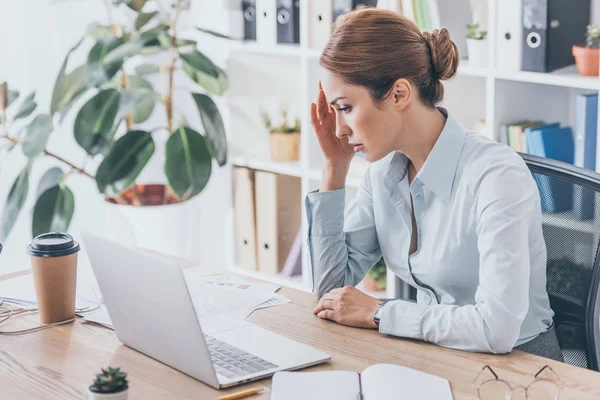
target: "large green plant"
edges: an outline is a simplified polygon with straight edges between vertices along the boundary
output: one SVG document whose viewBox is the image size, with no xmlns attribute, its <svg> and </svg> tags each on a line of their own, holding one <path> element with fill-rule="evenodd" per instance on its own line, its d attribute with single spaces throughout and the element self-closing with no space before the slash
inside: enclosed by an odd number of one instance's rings
<svg viewBox="0 0 600 400">
<path fill-rule="evenodd" d="M 197 49 L 195 41 L 178 37 L 178 18 L 184 5 L 181 0 L 173 0 L 171 9 L 167 10 L 156 0 L 104 0 L 110 20 L 116 10 L 130 19 L 129 23 L 118 24 L 111 20 L 108 24 L 92 24 L 83 38 L 70 49 L 57 76 L 48 113 L 34 114 L 36 108 L 35 93 L 31 93 L 18 104 L 19 92 L 9 90 L 7 83 L 0 84 L 0 110 L 2 121 L 0 144 L 5 152 L 19 146 L 29 161 L 12 184 L 0 223 L 0 241 L 8 236 L 28 195 L 35 196 L 32 230 L 33 236 L 50 231 L 64 231 L 68 229 L 75 207 L 75 196 L 66 183 L 70 173 L 79 173 L 95 180 L 99 192 L 121 203 L 139 204 L 135 181 L 155 151 L 154 133 L 164 128 L 170 135 L 165 145 L 165 174 L 168 182 L 164 203 L 185 201 L 199 194 L 209 181 L 213 157 L 221 167 L 227 162 L 227 143 L 221 116 L 210 94 L 221 96 L 228 88 L 228 80 L 225 72 Z M 102 159 L 95 174 L 46 149 L 49 136 L 80 98 L 90 98 L 78 109 L 72 130 L 75 141 L 90 157 Z M 190 93 L 197 107 L 203 127 L 203 133 L 188 125 L 182 113 L 173 106 L 174 71 L 180 68 L 205 91 Z M 35 193 L 29 190 L 29 176 L 32 165 L 42 157 L 52 157 L 67 168 L 53 167 L 44 174 Z M 148 120 L 156 105 L 165 107 L 167 120 L 153 130 L 136 129 L 134 125 Z M 94 41 L 85 63 L 67 71 L 68 60 L 84 40 Z M 138 64 L 133 70 L 130 60 L 165 51 L 169 64 Z M 160 74 L 164 85 L 163 93 L 158 93 L 146 78 L 153 74 Z"/>
</svg>

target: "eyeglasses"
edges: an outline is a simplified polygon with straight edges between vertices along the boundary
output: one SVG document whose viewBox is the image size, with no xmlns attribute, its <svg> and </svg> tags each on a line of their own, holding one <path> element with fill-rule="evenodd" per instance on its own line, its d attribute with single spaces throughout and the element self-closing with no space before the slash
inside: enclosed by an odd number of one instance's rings
<svg viewBox="0 0 600 400">
<path fill-rule="evenodd" d="M 485 365 L 474 380 L 473 385 L 478 391 L 479 400 L 509 400 L 513 399 L 513 394 L 523 390 L 525 397 L 520 397 L 528 400 L 557 400 L 562 389 L 563 385 L 559 377 L 549 365 L 545 366 L 536 373 L 533 381 L 527 387 L 519 386 L 512 387 L 507 381 L 500 379 L 490 366 Z M 494 377 L 479 383 L 476 382 L 486 369 L 490 371 Z"/>
</svg>

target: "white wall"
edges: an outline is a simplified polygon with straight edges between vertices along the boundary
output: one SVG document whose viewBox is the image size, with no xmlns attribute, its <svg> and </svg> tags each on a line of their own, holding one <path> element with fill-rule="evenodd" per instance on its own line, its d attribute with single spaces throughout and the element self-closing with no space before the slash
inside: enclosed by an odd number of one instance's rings
<svg viewBox="0 0 600 400">
<path fill-rule="evenodd" d="M 107 22 L 103 0 L 67 0 L 50 5 L 50 0 L 0 0 L 0 82 L 6 80 L 11 88 L 20 90 L 22 96 L 35 89 L 39 111 L 48 111 L 55 78 L 69 48 L 84 34 L 90 22 Z M 214 163 L 213 174 L 200 203 L 199 231 L 192 237 L 182 238 L 195 243 L 194 257 L 204 265 L 223 266 L 230 261 L 229 227 L 231 188 L 229 167 L 217 169 Z M 97 190 L 94 182 L 86 177 L 71 175 L 66 182 L 76 196 L 76 208 L 70 231 L 77 239 L 81 230 L 88 230 L 100 227 L 110 228 L 110 221 L 103 220 L 103 201 Z M 29 196 L 0 257 L 0 274 L 30 267 L 25 248 L 30 240 L 33 196 Z M 48 149 L 79 165 L 83 162 L 85 154 L 73 140 L 72 129 L 75 112 L 51 136 Z M 0 211 L 3 207 L 13 181 L 27 161 L 18 148 L 0 160 Z M 186 88 L 191 84 L 185 76 L 177 75 L 175 102 L 182 107 L 190 124 L 200 129 L 200 120 Z M 159 150 L 140 180 L 142 182 L 157 181 L 164 182 L 163 161 Z M 46 157 L 36 163 L 30 178 L 30 191 L 35 193 L 39 179 L 49 166 L 60 164 Z M 214 44 L 199 47 L 217 63 L 224 66 L 225 54 Z M 194 0 L 190 13 L 183 18 L 183 23 L 191 25 L 199 18 L 202 2 Z M 164 125 L 164 111 L 158 103 L 149 125 Z M 82 63 L 88 50 L 81 47 L 70 64 L 71 68 Z M 224 121 L 228 120 L 224 107 L 225 99 L 215 99 L 222 110 Z M 86 164 L 92 172 L 99 159 Z M 191 33 L 199 39 L 203 37 Z"/>
</svg>

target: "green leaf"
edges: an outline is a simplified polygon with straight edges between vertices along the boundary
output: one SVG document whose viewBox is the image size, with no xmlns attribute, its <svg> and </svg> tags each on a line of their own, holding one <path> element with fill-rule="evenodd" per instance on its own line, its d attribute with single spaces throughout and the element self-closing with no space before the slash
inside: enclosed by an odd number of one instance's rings
<svg viewBox="0 0 600 400">
<path fill-rule="evenodd" d="M 135 103 L 132 113 L 133 122 L 137 124 L 145 121 L 149 118 L 153 111 L 155 106 L 155 103 L 158 98 L 157 94 L 155 93 L 151 84 L 145 79 L 139 76 L 131 76 L 129 79 L 129 83 L 131 88 L 143 93 Z"/>
<path fill-rule="evenodd" d="M 109 146 L 112 140 L 113 128 L 117 114 L 119 110 L 120 98 L 120 94 L 118 90 L 114 89 L 107 89 L 98 93 L 83 106 L 77 115 L 74 126 L 74 134 L 77 142 L 88 154 L 93 156 L 102 152 Z"/>
<path fill-rule="evenodd" d="M 22 118 L 26 118 L 28 116 L 34 111 L 38 104 L 34 100 L 35 94 L 35 90 L 25 98 L 21 104 L 14 118 L 15 121 Z"/>
<path fill-rule="evenodd" d="M 8 107 L 16 100 L 17 100 L 20 94 L 20 92 L 18 91 L 8 90 L 7 95 L 7 102 L 6 107 Z"/>
<path fill-rule="evenodd" d="M 172 36 L 165 31 L 160 33 L 158 37 L 158 42 L 159 40 L 160 45 L 163 50 L 170 49 L 172 45 Z M 177 48 L 187 46 L 197 46 L 197 41 L 190 39 L 186 39 L 176 38 L 175 44 Z"/>
<path fill-rule="evenodd" d="M 96 175 L 96 181 L 100 192 L 110 196 L 115 196 L 120 194 L 131 186 L 149 160 L 153 153 L 155 148 L 154 142 L 150 133 L 145 131 L 137 130 L 127 132 L 127 133 L 117 140 L 98 168 Z"/>
<path fill-rule="evenodd" d="M 51 115 L 53 115 L 64 108 L 68 104 L 72 102 L 76 98 L 85 90 L 84 73 L 84 67 L 82 66 L 78 67 L 69 74 L 66 73 L 66 70 L 69 58 L 73 51 L 77 49 L 84 39 L 82 38 L 68 52 L 56 80 L 52 96 L 50 111 Z"/>
<path fill-rule="evenodd" d="M 195 50 L 188 52 L 181 52 L 179 53 L 182 60 L 184 71 L 197 83 L 213 94 L 222 95 L 228 88 L 228 79 L 226 73 L 218 67 L 206 56 L 197 50 Z"/>
<path fill-rule="evenodd" d="M 31 167 L 30 161 L 15 180 L 8 195 L 0 222 L 0 241 L 5 241 L 12 229 L 23 206 L 27 197 L 29 185 L 29 175 Z"/>
<path fill-rule="evenodd" d="M 192 95 L 198 108 L 206 134 L 209 140 L 219 166 L 224 166 L 227 161 L 227 139 L 222 118 L 216 105 L 210 97 L 204 94 L 194 93 Z"/>
<path fill-rule="evenodd" d="M 136 74 L 143 76 L 151 75 L 152 74 L 159 73 L 160 69 L 158 65 L 152 64 L 143 64 L 136 67 L 135 68 Z"/>
<path fill-rule="evenodd" d="M 43 176 L 40 181 L 36 193 L 36 200 L 46 191 L 51 188 L 60 184 L 62 177 L 64 173 L 60 167 L 53 167 L 48 169 Z"/>
<path fill-rule="evenodd" d="M 169 29 L 168 25 L 161 24 L 138 35 L 134 36 L 128 41 L 111 51 L 105 56 L 104 61 L 105 64 L 111 64 L 117 62 L 122 62 L 127 58 L 140 54 L 146 45 L 158 40 L 160 33 Z"/>
<path fill-rule="evenodd" d="M 139 30 L 144 26 L 157 15 L 160 13 L 156 12 L 152 12 L 150 13 L 139 13 L 135 21 L 135 30 Z"/>
<path fill-rule="evenodd" d="M 231 40 L 240 40 L 217 32 L 207 29 L 199 27 L 197 27 L 195 28 L 201 32 L 220 38 Z"/>
<path fill-rule="evenodd" d="M 111 51 L 123 44 L 123 39 L 114 36 L 101 39 L 93 46 L 88 55 L 87 62 L 85 69 L 85 81 L 88 87 L 99 87 L 107 83 L 118 72 L 122 65 L 122 61 L 106 64 L 103 61 L 106 55 Z"/>
<path fill-rule="evenodd" d="M 165 172 L 170 186 L 178 198 L 188 199 L 200 193 L 204 188 L 210 179 L 212 164 L 212 158 L 206 143 L 204 137 L 191 128 L 182 126 L 168 138 L 166 145 Z"/>
<path fill-rule="evenodd" d="M 44 192 L 38 199 L 34 207 L 32 225 L 32 233 L 33 237 L 49 232 L 63 232 L 67 231 L 74 213 L 75 205 L 74 197 L 72 191 L 67 187 L 63 185 L 59 186 L 54 186 Z"/>
<path fill-rule="evenodd" d="M 116 5 L 125 4 L 130 8 L 135 11 L 140 11 L 144 6 L 146 2 L 146 0 L 113 0 L 113 5 Z"/>
<path fill-rule="evenodd" d="M 89 36 L 96 40 L 100 40 L 106 37 L 114 35 L 114 28 L 108 25 L 103 25 L 96 23 L 92 23 L 88 28 L 87 32 Z"/>
<path fill-rule="evenodd" d="M 22 143 L 22 150 L 25 155 L 30 158 L 34 158 L 44 151 L 50 134 L 53 130 L 52 117 L 48 114 L 38 114 L 26 128 L 26 135 Z"/>
</svg>

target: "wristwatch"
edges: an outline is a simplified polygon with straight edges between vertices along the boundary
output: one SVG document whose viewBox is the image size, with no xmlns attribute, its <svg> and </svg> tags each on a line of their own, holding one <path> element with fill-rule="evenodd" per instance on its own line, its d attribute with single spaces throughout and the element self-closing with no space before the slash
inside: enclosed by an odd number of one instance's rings
<svg viewBox="0 0 600 400">
<path fill-rule="evenodd" d="M 383 308 L 385 304 L 384 302 L 381 302 L 377 307 L 375 311 L 372 319 L 375 324 L 379 327 L 381 317 L 382 317 L 383 312 Z"/>
</svg>

